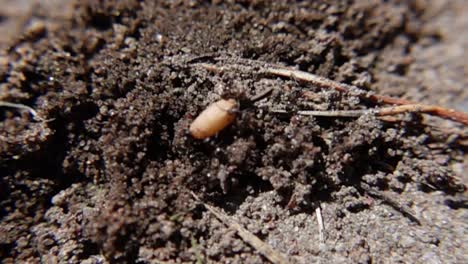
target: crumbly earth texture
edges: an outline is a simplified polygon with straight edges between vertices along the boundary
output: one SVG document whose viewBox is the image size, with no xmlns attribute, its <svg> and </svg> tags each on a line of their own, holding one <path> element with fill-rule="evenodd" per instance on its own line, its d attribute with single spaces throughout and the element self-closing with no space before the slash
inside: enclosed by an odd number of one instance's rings
<svg viewBox="0 0 468 264">
<path fill-rule="evenodd" d="M 27 111 L 6 107 L 0 107 L 0 258 L 3 262 L 88 263 L 268 263 L 267 259 L 209 212 L 190 193 L 196 193 L 202 201 L 217 208 L 294 263 L 466 263 L 468 222 L 466 185 L 468 180 L 468 131 L 461 125 L 436 118 L 412 114 L 384 120 L 368 115 L 357 118 L 300 116 L 293 113 L 297 110 L 365 109 L 379 106 L 349 94 L 321 88 L 292 79 L 269 76 L 255 70 L 265 63 L 295 68 L 382 94 L 468 110 L 468 4 L 465 0 L 363 1 L 322 0 L 312 1 L 213 0 L 161 1 L 62 1 L 54 0 L 22 1 L 2 0 L 0 14 L 0 101 L 29 105 L 47 122 L 34 119 Z M 240 103 L 234 123 L 214 137 L 197 141 L 187 132 L 191 122 L 205 107 L 221 98 L 236 98 Z M 412 212 L 417 221 L 376 193 L 384 195 Z M 249 99 L 267 89 L 273 89 L 264 99 L 254 102 Z M 217 72 L 209 71 L 199 63 L 209 63 L 225 69 Z M 318 223 L 317 208 L 321 209 L 323 230 Z"/>
</svg>

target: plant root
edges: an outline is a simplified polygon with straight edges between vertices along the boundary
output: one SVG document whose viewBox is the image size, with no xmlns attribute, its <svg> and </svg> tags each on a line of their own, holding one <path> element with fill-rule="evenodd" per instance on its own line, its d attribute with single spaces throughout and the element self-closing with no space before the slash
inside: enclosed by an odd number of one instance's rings
<svg viewBox="0 0 468 264">
<path fill-rule="evenodd" d="M 22 110 L 26 110 L 31 114 L 34 119 L 35 120 L 39 122 L 48 122 L 53 120 L 55 119 L 45 119 L 38 114 L 34 109 L 26 105 L 22 104 L 8 102 L 4 101 L 0 101 L 0 107 L 8 107 Z"/>
</svg>

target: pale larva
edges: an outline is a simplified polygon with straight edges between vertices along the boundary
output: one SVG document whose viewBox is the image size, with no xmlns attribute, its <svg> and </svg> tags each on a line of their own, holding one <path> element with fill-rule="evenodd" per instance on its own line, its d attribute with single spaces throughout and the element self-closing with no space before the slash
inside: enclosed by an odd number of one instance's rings
<svg viewBox="0 0 468 264">
<path fill-rule="evenodd" d="M 215 135 L 221 131 L 229 125 L 235 120 L 235 112 L 238 106 L 237 101 L 233 99 L 222 99 L 208 106 L 192 123 L 189 129 L 192 136 L 197 139 L 204 139 Z"/>
</svg>

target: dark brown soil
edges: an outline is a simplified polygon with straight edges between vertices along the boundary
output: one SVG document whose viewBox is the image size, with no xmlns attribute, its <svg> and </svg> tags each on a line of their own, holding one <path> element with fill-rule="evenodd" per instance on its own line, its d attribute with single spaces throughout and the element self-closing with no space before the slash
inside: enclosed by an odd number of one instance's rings
<svg viewBox="0 0 468 264">
<path fill-rule="evenodd" d="M 378 1 L 188 1 L 30 1 L 2 0 L 0 14 L 0 100 L 31 106 L 50 122 L 37 122 L 25 111 L 4 107 L 0 109 L 0 256 L 3 262 L 86 263 L 156 263 L 163 262 L 268 263 L 267 259 L 219 221 L 191 196 L 191 190 L 205 202 L 221 209 L 251 232 L 296 263 L 417 263 L 466 263 L 468 221 L 466 185 L 468 130 L 457 123 L 418 115 L 399 116 L 397 122 L 383 121 L 371 116 L 356 118 L 313 117 L 274 113 L 270 109 L 297 110 L 362 109 L 376 106 L 353 95 L 326 90 L 293 80 L 261 75 L 254 71 L 236 70 L 214 73 L 198 66 L 197 61 L 227 66 L 237 64 L 254 66 L 264 62 L 292 67 L 383 94 L 468 110 L 468 54 L 468 3 L 462 0 Z M 187 133 L 190 123 L 206 106 L 222 97 L 237 98 L 241 104 L 235 122 L 215 137 L 197 141 Z M 413 211 L 419 223 L 380 197 L 374 193 L 379 192 Z M 321 242 L 315 210 L 321 207 L 325 228 Z M 248 99 L 268 88 L 274 89 L 269 96 L 252 104 Z M 305 90 L 313 92 L 314 98 L 302 96 Z"/>
</svg>

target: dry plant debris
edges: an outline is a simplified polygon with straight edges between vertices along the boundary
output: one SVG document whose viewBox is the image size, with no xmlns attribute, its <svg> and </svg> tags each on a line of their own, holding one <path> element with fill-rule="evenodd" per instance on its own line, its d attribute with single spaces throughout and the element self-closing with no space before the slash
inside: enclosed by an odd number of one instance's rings
<svg viewBox="0 0 468 264">
<path fill-rule="evenodd" d="M 321 207 L 319 205 L 315 210 L 315 211 L 317 219 L 318 227 L 319 225 L 319 231 L 320 243 L 322 243 L 322 245 L 325 241 L 324 235 L 325 229 L 323 221 L 323 219 L 321 211 Z"/>
<path fill-rule="evenodd" d="M 412 221 L 420 225 L 422 224 L 420 218 L 416 217 L 414 212 L 408 207 L 404 205 L 399 203 L 393 199 L 382 193 L 378 191 L 373 189 L 369 186 L 367 184 L 361 183 L 359 187 L 361 189 L 371 196 L 375 197 L 381 200 L 389 205 L 407 217 Z"/>
<path fill-rule="evenodd" d="M 435 105 L 427 105 L 414 102 L 408 100 L 375 94 L 371 94 L 363 91 L 358 87 L 338 82 L 313 74 L 298 70 L 283 68 L 276 66 L 260 66 L 256 71 L 264 74 L 285 77 L 313 84 L 321 88 L 334 89 L 341 92 L 355 92 L 360 98 L 369 100 L 378 104 L 386 104 L 399 105 L 395 107 L 388 107 L 379 109 L 359 111 L 333 111 L 329 112 L 323 111 L 303 111 L 299 114 L 308 115 L 335 116 L 347 116 L 352 117 L 359 116 L 364 114 L 373 113 L 379 116 L 383 116 L 394 115 L 404 113 L 425 113 L 454 121 L 468 126 L 468 113 L 463 112 Z M 223 72 L 235 69 L 245 71 L 255 71 L 252 67 L 239 64 L 232 64 L 228 66 L 218 66 L 214 64 L 204 63 L 198 63 L 199 66 L 214 72 Z M 262 64 L 260 61 L 255 64 Z"/>
<path fill-rule="evenodd" d="M 238 223 L 225 214 L 213 207 L 203 202 L 195 193 L 191 192 L 194 199 L 203 204 L 204 207 L 223 223 L 227 226 L 237 231 L 237 233 L 243 240 L 254 248 L 270 261 L 275 264 L 284 264 L 289 263 L 286 257 L 279 252 L 274 249 L 269 245 L 243 227 Z"/>
</svg>

